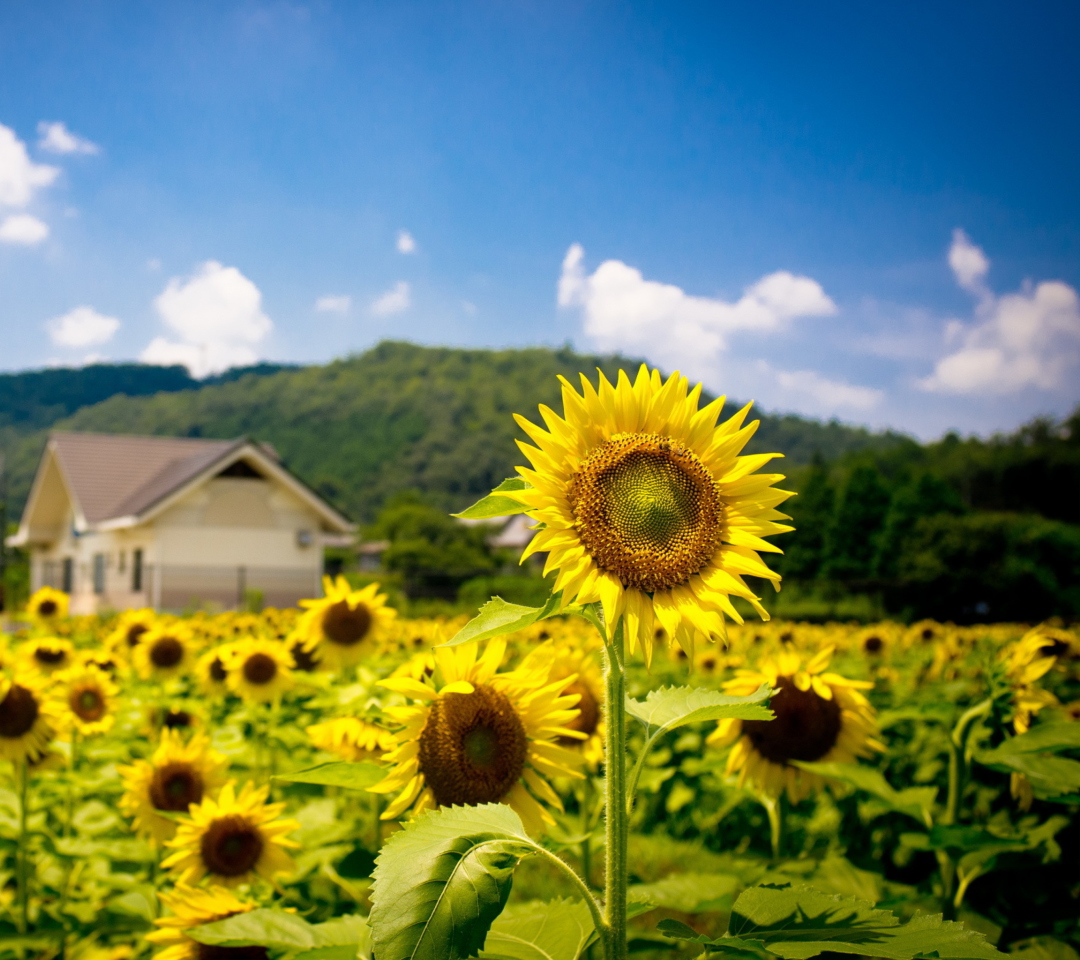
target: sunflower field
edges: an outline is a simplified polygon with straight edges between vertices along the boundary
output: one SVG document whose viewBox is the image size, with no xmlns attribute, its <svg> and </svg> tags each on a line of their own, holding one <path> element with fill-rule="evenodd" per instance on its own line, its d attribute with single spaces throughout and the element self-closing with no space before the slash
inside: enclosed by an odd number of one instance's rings
<svg viewBox="0 0 1080 960">
<path fill-rule="evenodd" d="M 721 402 L 698 409 L 698 389 L 643 368 L 636 378 L 563 388 L 563 416 L 542 407 L 543 429 L 519 417 L 530 465 L 463 515 L 529 514 L 539 531 L 529 550 L 546 554 L 553 595 L 535 609 L 492 599 L 471 619 L 400 617 L 379 587 L 326 578 L 323 595 L 292 609 L 177 615 L 146 610 L 72 617 L 66 594 L 42 588 L 0 645 L 0 957 L 192 960 L 215 958 L 591 960 L 724 954 L 736 960 L 830 956 L 1078 960 L 1080 933 L 1080 634 L 1060 623 L 959 626 L 949 623 L 814 624 L 771 621 L 750 583 L 779 580 L 762 559 L 785 526 L 779 475 L 758 473 L 770 457 L 740 455 L 753 428 L 744 411 L 718 426 Z"/>
</svg>

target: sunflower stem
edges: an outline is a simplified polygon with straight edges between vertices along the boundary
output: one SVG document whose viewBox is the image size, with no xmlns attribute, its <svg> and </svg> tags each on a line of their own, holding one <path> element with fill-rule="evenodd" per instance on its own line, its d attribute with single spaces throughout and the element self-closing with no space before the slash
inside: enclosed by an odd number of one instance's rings
<svg viewBox="0 0 1080 960">
<path fill-rule="evenodd" d="M 610 638 L 605 637 L 605 699 L 604 708 L 606 732 L 605 769 L 606 866 L 605 875 L 605 902 L 607 933 L 606 960 L 624 960 L 627 956 L 627 933 L 626 929 L 628 820 L 625 759 L 626 747 L 626 693 L 623 663 L 624 630 L 620 619 Z"/>
<path fill-rule="evenodd" d="M 562 871 L 573 883 L 589 908 L 598 936 L 601 940 L 609 940 L 611 932 L 608 928 L 608 924 L 601 912 L 600 907 L 585 881 L 564 861 L 554 853 L 537 844 L 532 847 L 536 853 Z"/>
<path fill-rule="evenodd" d="M 779 861 L 781 857 L 783 844 L 783 819 L 782 796 L 774 798 L 763 794 L 759 799 L 767 813 L 770 826 L 770 838 L 773 861 Z"/>
<path fill-rule="evenodd" d="M 29 929 L 28 861 L 27 809 L 29 789 L 29 771 L 27 758 L 23 757 L 19 765 L 19 832 L 17 869 L 19 906 L 18 917 L 19 934 L 25 935 Z"/>
</svg>

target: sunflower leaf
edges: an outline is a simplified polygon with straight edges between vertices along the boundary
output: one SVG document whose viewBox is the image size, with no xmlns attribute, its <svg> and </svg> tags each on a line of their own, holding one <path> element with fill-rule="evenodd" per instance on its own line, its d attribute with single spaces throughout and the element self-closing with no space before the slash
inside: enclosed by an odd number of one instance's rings
<svg viewBox="0 0 1080 960">
<path fill-rule="evenodd" d="M 684 913 L 696 913 L 730 908 L 734 893 L 741 886 L 738 878 L 732 875 L 722 874 L 683 873 L 670 875 L 656 882 L 630 885 L 627 897 L 634 902 L 651 904 L 652 908 L 664 908 Z"/>
<path fill-rule="evenodd" d="M 668 937 L 700 943 L 709 951 L 763 955 L 763 950 L 787 960 L 806 960 L 824 952 L 841 953 L 905 960 L 933 955 L 944 960 L 993 960 L 1003 957 L 981 934 L 955 922 L 944 921 L 940 915 L 917 915 L 903 925 L 892 912 L 877 909 L 867 901 L 827 894 L 804 885 L 760 886 L 748 889 L 734 903 L 727 937 L 711 938 L 700 936 L 684 925 L 664 920 L 659 929 Z"/>
<path fill-rule="evenodd" d="M 569 899 L 549 902 L 535 901 L 510 906 L 493 922 L 480 956 L 484 960 L 576 960 L 596 935 L 591 914 L 584 901 Z"/>
<path fill-rule="evenodd" d="M 493 489 L 491 493 L 461 512 L 450 515 L 463 519 L 488 519 L 523 513 L 527 508 L 513 499 L 503 496 L 498 496 L 500 492 L 529 489 L 530 485 L 521 478 L 508 478 Z"/>
<path fill-rule="evenodd" d="M 367 762 L 330 762 L 290 773 L 276 775 L 273 779 L 287 782 L 337 786 L 354 789 L 365 789 L 380 781 L 386 775 L 386 768 Z"/>
<path fill-rule="evenodd" d="M 296 915 L 266 908 L 260 908 L 184 931 L 186 935 L 197 942 L 211 946 L 228 947 L 260 946 L 284 949 L 309 948 L 316 946 L 316 939 L 311 925 Z"/>
<path fill-rule="evenodd" d="M 494 597 L 481 607 L 478 615 L 471 620 L 451 639 L 440 646 L 455 646 L 460 644 L 480 641 L 517 631 L 538 621 L 566 611 L 561 607 L 561 593 L 552 594 L 543 607 L 532 607 L 508 603 L 500 597 Z"/>
<path fill-rule="evenodd" d="M 772 695 L 769 685 L 765 684 L 749 696 L 729 696 L 709 689 L 686 687 L 663 688 L 650 692 L 644 701 L 627 700 L 627 712 L 645 724 L 654 736 L 690 723 L 723 719 L 772 720 L 775 714 L 762 704 Z"/>
<path fill-rule="evenodd" d="M 857 763 L 831 763 L 790 761 L 795 766 L 829 779 L 835 780 L 863 791 L 883 801 L 891 810 L 907 815 L 927 826 L 932 823 L 933 808 L 938 790 L 933 787 L 912 787 L 897 791 L 888 782 L 880 771 Z"/>
<path fill-rule="evenodd" d="M 516 813 L 505 804 L 488 804 L 476 806 L 443 808 L 423 815 L 387 840 L 376 862 L 370 917 L 373 951 L 382 960 L 464 960 L 479 954 L 494 920 L 501 914 L 511 888 L 513 871 L 521 859 L 536 850 Z"/>
</svg>

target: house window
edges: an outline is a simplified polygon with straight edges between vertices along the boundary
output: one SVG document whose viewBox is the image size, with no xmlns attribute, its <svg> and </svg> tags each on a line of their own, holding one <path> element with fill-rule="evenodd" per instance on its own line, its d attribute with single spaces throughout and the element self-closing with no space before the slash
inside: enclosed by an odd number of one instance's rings
<svg viewBox="0 0 1080 960">
<path fill-rule="evenodd" d="M 65 557 L 62 562 L 61 588 L 63 592 L 70 594 L 73 592 L 74 580 L 74 563 L 73 559 L 69 557 Z"/>
<path fill-rule="evenodd" d="M 143 589 L 143 550 L 140 548 L 134 550 L 132 554 L 132 586 L 131 588 L 133 592 L 141 592 Z"/>
<path fill-rule="evenodd" d="M 54 560 L 45 560 L 42 564 L 42 570 L 41 585 L 56 588 L 56 564 Z"/>
<path fill-rule="evenodd" d="M 105 556 L 102 552 L 93 556 L 93 589 L 96 595 L 105 593 L 105 573 L 106 569 Z"/>
<path fill-rule="evenodd" d="M 118 554 L 118 571 L 121 575 L 126 572 L 126 551 L 120 551 Z"/>
</svg>

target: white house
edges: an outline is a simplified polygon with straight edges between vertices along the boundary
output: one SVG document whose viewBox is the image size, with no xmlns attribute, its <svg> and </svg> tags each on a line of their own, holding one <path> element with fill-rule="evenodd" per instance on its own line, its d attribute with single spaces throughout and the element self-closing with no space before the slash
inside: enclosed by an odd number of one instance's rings
<svg viewBox="0 0 1080 960">
<path fill-rule="evenodd" d="M 294 605 L 300 598 L 320 596 L 324 545 L 339 544 L 354 532 L 354 526 L 282 465 L 272 447 L 244 438 L 232 441 L 54 432 L 50 438 L 37 471 L 18 531 L 7 543 L 30 551 L 32 588 L 50 584 L 71 594 L 73 613 L 141 607 L 178 610 L 197 602 L 236 608 L 250 591 L 260 591 L 267 606 Z"/>
</svg>

